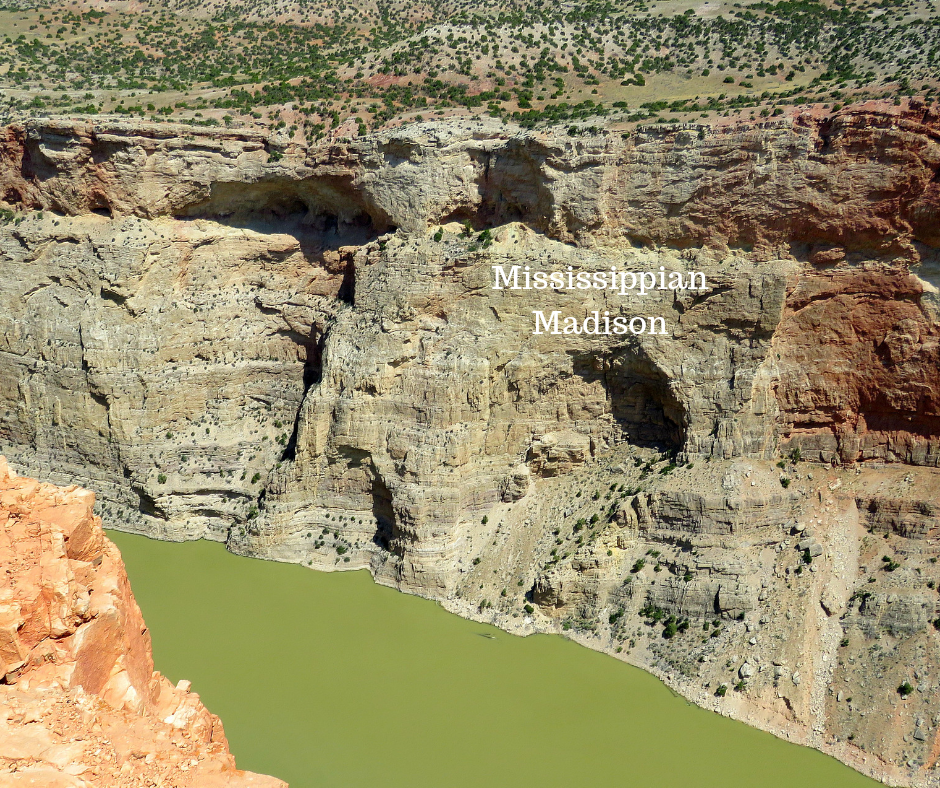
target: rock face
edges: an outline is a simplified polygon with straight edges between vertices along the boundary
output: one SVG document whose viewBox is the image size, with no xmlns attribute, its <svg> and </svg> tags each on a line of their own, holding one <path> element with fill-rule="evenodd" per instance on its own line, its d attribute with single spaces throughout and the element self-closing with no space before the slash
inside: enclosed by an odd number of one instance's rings
<svg viewBox="0 0 940 788">
<path fill-rule="evenodd" d="M 379 581 L 442 600 L 451 609 L 519 632 L 560 631 L 650 669 L 695 701 L 819 748 L 889 781 L 936 785 L 937 550 L 936 483 L 940 441 L 938 278 L 940 274 L 940 118 L 913 100 L 899 108 L 872 105 L 739 127 L 644 127 L 630 134 L 572 137 L 554 132 L 519 133 L 499 122 L 425 123 L 307 150 L 258 133 L 117 122 L 39 121 L 8 127 L 0 155 L 0 193 L 12 213 L 0 236 L 0 445 L 18 466 L 42 477 L 94 487 L 115 526 L 171 539 L 213 537 L 235 551 L 327 569 L 368 567 Z M 703 291 L 495 290 L 493 265 L 543 271 L 703 272 Z M 534 311 L 665 319 L 669 334 L 606 335 L 534 333 Z"/>
<path fill-rule="evenodd" d="M 127 580 L 118 550 L 104 535 L 99 518 L 93 515 L 94 494 L 76 487 L 60 488 L 10 474 L 5 459 L 0 456 L 0 553 L 4 570 L 0 585 L 0 781 L 3 785 L 65 787 L 146 785 L 286 788 L 282 781 L 237 770 L 218 718 L 207 711 L 186 681 L 175 687 L 153 669 L 149 635 Z"/>
</svg>

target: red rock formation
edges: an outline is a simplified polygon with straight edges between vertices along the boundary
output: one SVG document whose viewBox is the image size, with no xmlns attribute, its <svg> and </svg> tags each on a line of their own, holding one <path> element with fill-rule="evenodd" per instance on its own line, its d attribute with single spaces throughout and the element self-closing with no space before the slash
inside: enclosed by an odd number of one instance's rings
<svg viewBox="0 0 940 788">
<path fill-rule="evenodd" d="M 218 717 L 210 713 L 184 681 L 177 688 L 153 669 L 150 636 L 131 591 L 119 551 L 104 535 L 99 518 L 93 515 L 94 493 L 75 487 L 61 488 L 13 475 L 0 456 L 0 677 L 0 785 L 33 787 L 148 786 L 216 788 L 286 788 L 282 781 L 237 770 Z"/>
<path fill-rule="evenodd" d="M 808 458 L 847 463 L 871 459 L 937 466 L 940 454 L 940 333 L 921 301 L 924 290 L 923 282 L 903 269 L 889 270 L 842 269 L 802 275 L 789 295 L 784 315 L 774 341 L 779 355 L 780 379 L 777 394 L 788 426 L 783 435 Z"/>
</svg>

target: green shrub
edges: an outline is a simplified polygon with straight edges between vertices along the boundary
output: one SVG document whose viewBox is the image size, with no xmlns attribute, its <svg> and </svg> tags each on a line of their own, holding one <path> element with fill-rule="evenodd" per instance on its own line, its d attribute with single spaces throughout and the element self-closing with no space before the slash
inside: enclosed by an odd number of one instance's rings
<svg viewBox="0 0 940 788">
<path fill-rule="evenodd" d="M 166 483 L 167 479 L 166 475 L 162 473 L 158 475 L 158 484 L 162 484 Z"/>
<path fill-rule="evenodd" d="M 892 572 L 901 566 L 900 563 L 887 556 L 883 556 L 882 559 L 884 566 L 885 571 Z"/>
<path fill-rule="evenodd" d="M 524 607 L 524 611 L 528 614 L 530 615 L 535 612 L 534 611 L 534 607 L 530 604 L 526 604 Z"/>
</svg>

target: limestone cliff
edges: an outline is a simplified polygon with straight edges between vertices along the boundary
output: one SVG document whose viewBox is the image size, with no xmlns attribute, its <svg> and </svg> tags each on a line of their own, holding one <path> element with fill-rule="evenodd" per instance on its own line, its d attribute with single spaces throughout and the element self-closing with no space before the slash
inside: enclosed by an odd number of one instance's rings
<svg viewBox="0 0 940 788">
<path fill-rule="evenodd" d="M 236 551 L 328 569 L 368 567 L 377 579 L 517 632 L 560 631 L 652 670 L 695 701 L 814 746 L 896 784 L 938 785 L 938 678 L 937 466 L 940 455 L 937 283 L 940 240 L 940 118 L 913 100 L 901 107 L 861 106 L 824 117 L 808 113 L 756 125 L 644 127 L 630 133 L 575 138 L 556 131 L 522 133 L 499 122 L 427 123 L 308 150 L 256 133 L 115 122 L 37 121 L 8 127 L 0 156 L 0 191 L 11 212 L 0 236 L 0 443 L 19 468 L 100 489 L 105 511 L 119 527 L 176 540 L 208 535 Z M 626 268 L 706 273 L 707 292 L 628 294 L 493 290 L 492 266 L 516 264 L 537 270 Z M 533 336 L 533 309 L 584 316 L 593 312 L 666 317 L 670 336 Z"/>
<path fill-rule="evenodd" d="M 6 460 L 0 456 L 0 554 L 4 571 L 0 584 L 0 777 L 3 786 L 65 787 L 161 785 L 176 788 L 285 788 L 284 782 L 235 769 L 219 719 L 207 711 L 186 681 L 175 687 L 153 669 L 149 635 L 128 583 L 120 554 L 101 529 L 101 520 L 92 514 L 94 494 L 76 487 L 59 488 L 9 473 Z"/>
</svg>

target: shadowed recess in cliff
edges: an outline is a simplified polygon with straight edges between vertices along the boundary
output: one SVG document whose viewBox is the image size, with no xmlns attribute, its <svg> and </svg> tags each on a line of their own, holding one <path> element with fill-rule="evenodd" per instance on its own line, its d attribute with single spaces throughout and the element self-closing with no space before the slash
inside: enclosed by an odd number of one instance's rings
<svg viewBox="0 0 940 788">
<path fill-rule="evenodd" d="M 322 364 L 323 348 L 326 338 L 326 332 L 314 324 L 311 328 L 307 337 L 291 333 L 292 338 L 305 349 L 303 372 L 303 397 L 312 386 L 319 384 L 322 378 Z M 295 414 L 292 429 L 281 457 L 282 461 L 295 459 L 301 418 L 301 408 L 298 408 Z"/>
<path fill-rule="evenodd" d="M 342 178 L 319 178 L 307 180 L 277 179 L 253 183 L 221 182 L 212 184 L 209 199 L 189 206 L 176 214 L 177 219 L 206 219 L 263 234 L 288 234 L 297 239 L 305 255 L 313 262 L 321 262 L 325 253 L 335 252 L 342 247 L 361 246 L 396 228 L 382 210 L 364 200 L 364 196 Z"/>
<path fill-rule="evenodd" d="M 400 554 L 402 550 L 394 550 L 397 534 L 396 519 L 392 494 L 385 482 L 373 464 L 371 466 L 372 488 L 371 486 L 373 514 L 376 522 L 376 529 L 374 540 L 376 544 L 386 550 Z"/>
<path fill-rule="evenodd" d="M 685 443 L 684 409 L 670 389 L 667 377 L 653 362 L 640 351 L 629 348 L 622 348 L 605 358 L 593 356 L 575 356 L 574 361 L 574 372 L 586 381 L 600 381 L 607 393 L 610 411 L 621 431 L 623 438 L 634 444 L 655 448 L 661 451 L 679 451 Z"/>
<path fill-rule="evenodd" d="M 437 216 L 431 215 L 427 220 L 432 224 L 444 224 L 455 222 L 467 225 L 477 232 L 515 222 L 521 223 L 558 240 L 567 241 L 566 232 L 558 232 L 557 219 L 554 215 L 554 198 L 543 171 L 544 162 L 540 151 L 534 153 L 525 146 L 517 146 L 509 142 L 503 152 L 471 150 L 468 154 L 475 172 L 474 187 L 476 193 L 471 201 L 464 198 Z M 563 229 L 572 232 L 582 228 L 578 226 L 569 226 Z"/>
<path fill-rule="evenodd" d="M 545 224 L 522 204 L 498 190 L 491 191 L 481 184 L 482 203 L 474 206 L 463 206 L 454 210 L 439 218 L 436 224 L 442 225 L 455 222 L 468 226 L 478 232 L 485 229 L 492 229 L 508 223 L 515 222 L 526 224 L 536 229 L 542 229 Z"/>
</svg>

